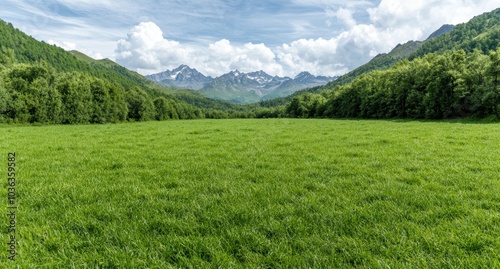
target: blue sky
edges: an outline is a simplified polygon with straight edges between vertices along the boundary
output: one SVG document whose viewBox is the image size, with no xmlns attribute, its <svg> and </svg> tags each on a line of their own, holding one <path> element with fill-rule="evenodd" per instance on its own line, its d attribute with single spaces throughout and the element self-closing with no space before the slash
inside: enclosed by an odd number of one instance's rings
<svg viewBox="0 0 500 269">
<path fill-rule="evenodd" d="M 143 74 L 149 74 L 175 68 L 181 64 L 186 64 L 208 75 L 217 76 L 235 69 L 245 72 L 263 70 L 273 75 L 294 76 L 302 71 L 308 71 L 316 75 L 340 75 L 366 62 L 379 53 L 386 53 L 398 44 L 411 40 L 422 40 L 445 23 L 454 24 L 466 22 L 474 16 L 500 7 L 498 0 L 415 0 L 411 1 L 391 0 L 279 0 L 271 1 L 223 0 L 204 1 L 198 0 L 143 1 L 83 0 L 3 0 L 0 18 L 38 39 L 68 49 L 77 49 L 94 58 L 110 58 L 127 67 Z"/>
</svg>

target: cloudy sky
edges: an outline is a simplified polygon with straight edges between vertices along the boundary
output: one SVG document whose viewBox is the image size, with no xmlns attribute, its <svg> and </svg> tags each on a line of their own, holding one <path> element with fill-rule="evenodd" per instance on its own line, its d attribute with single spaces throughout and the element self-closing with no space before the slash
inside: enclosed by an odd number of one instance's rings
<svg viewBox="0 0 500 269">
<path fill-rule="evenodd" d="M 308 71 L 316 75 L 340 75 L 368 61 L 375 55 L 388 52 L 399 43 L 404 43 L 409 40 L 423 40 L 442 25 L 463 23 L 475 16 L 499 7 L 498 0 L 348 0 L 272 0 L 268 1 L 246 0 L 140 0 L 2 0 L 0 18 L 39 40 L 69 49 L 76 49 L 94 58 L 109 58 L 133 70 L 146 74 L 159 72 L 185 64 L 197 69 L 206 75 L 217 76 L 236 69 L 245 72 L 263 70 L 271 75 L 294 76 L 303 71 Z"/>
</svg>

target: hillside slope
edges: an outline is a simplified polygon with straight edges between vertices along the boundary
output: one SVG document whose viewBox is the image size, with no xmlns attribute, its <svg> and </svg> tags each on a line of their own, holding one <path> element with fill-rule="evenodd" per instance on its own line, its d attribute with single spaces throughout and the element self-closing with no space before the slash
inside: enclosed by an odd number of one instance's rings
<svg viewBox="0 0 500 269">
<path fill-rule="evenodd" d="M 462 49 L 469 53 L 476 49 L 480 50 L 484 53 L 494 50 L 500 45 L 500 8 L 492 11 L 475 17 L 466 23 L 460 24 L 453 28 L 453 30 L 438 37 L 426 41 L 420 48 L 410 55 L 409 59 L 412 59 L 423 56 L 430 53 L 443 53 L 450 50 L 457 49 Z"/>
<path fill-rule="evenodd" d="M 336 80 L 328 84 L 324 87 L 321 87 L 314 90 L 316 92 L 321 90 L 324 88 L 330 88 L 336 85 L 342 85 L 353 81 L 356 77 L 374 70 L 381 70 L 386 69 L 390 67 L 395 63 L 401 60 L 407 58 L 411 54 L 417 50 L 422 46 L 424 42 L 418 41 L 409 41 L 404 44 L 399 44 L 392 50 L 388 53 L 380 54 L 376 56 L 366 64 L 361 66 L 350 72 L 340 77 Z"/>
<path fill-rule="evenodd" d="M 20 63 L 33 63 L 41 61 L 45 61 L 58 72 L 69 72 L 74 71 L 83 72 L 102 79 L 106 79 L 121 85 L 126 89 L 137 87 L 154 89 L 159 87 L 142 76 L 108 60 L 96 61 L 80 53 L 72 52 L 68 52 L 54 45 L 50 45 L 44 42 L 40 42 L 17 29 L 11 24 L 0 20 L 0 46 L 6 48 L 10 48 L 14 50 L 16 60 Z"/>
</svg>

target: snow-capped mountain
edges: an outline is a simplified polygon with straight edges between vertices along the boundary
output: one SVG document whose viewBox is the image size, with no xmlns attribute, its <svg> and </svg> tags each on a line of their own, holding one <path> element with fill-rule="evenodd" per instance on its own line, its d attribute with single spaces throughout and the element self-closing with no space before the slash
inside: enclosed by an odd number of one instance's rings
<svg viewBox="0 0 500 269">
<path fill-rule="evenodd" d="M 287 78 L 273 77 L 262 71 L 260 71 L 249 73 L 243 73 L 235 70 L 216 78 L 199 91 L 210 97 L 236 103 L 245 103 L 258 102 L 261 98 L 277 89 Z"/>
<path fill-rule="evenodd" d="M 336 79 L 336 77 L 316 76 L 313 75 L 308 72 L 302 72 L 293 78 L 295 79 L 290 79 L 285 81 L 275 90 L 271 93 L 263 97 L 262 100 L 267 100 L 291 95 L 297 91 L 307 88 L 310 88 L 327 84 L 327 83 Z"/>
<path fill-rule="evenodd" d="M 181 88 L 198 90 L 202 88 L 213 80 L 213 78 L 209 76 L 208 77 L 199 72 L 195 69 L 193 69 L 186 65 L 182 65 L 177 68 L 170 71 L 170 70 L 161 73 L 145 76 L 149 79 L 155 82 L 158 82 L 174 88 Z"/>
<path fill-rule="evenodd" d="M 242 73 L 238 71 L 233 71 L 215 79 L 199 91 L 210 97 L 236 103 L 249 103 L 281 97 L 287 96 L 299 90 L 326 84 L 336 78 L 321 76 L 317 77 L 307 72 L 302 72 L 294 78 L 285 77 L 271 76 L 263 71 L 248 73 Z"/>
<path fill-rule="evenodd" d="M 181 65 L 176 69 L 153 75 L 147 76 L 150 80 L 158 82 L 177 88 L 187 88 L 197 90 L 212 98 L 219 99 L 235 103 L 251 103 L 274 98 L 287 96 L 299 90 L 317 86 L 324 85 L 337 78 L 331 77 L 315 76 L 307 72 L 302 72 L 294 78 L 286 77 L 271 76 L 263 71 L 245 73 L 235 70 L 214 79 L 205 76 L 197 71 L 185 65 Z"/>
</svg>

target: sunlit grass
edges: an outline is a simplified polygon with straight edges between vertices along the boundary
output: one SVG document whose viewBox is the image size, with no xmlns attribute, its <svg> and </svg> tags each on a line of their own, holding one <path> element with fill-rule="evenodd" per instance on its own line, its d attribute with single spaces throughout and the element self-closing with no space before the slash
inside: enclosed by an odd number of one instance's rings
<svg viewBox="0 0 500 269">
<path fill-rule="evenodd" d="M 438 122 L 352 121 L 271 119 L 267 120 L 213 120 L 155 122 L 111 125 L 26 127 L 20 126 L 0 126 L 0 153 L 6 156 L 8 151 L 17 151 L 19 168 L 18 185 L 18 264 L 23 268 L 154 268 L 182 267 L 203 268 L 256 268 L 260 267 L 327 268 L 363 267 L 370 268 L 497 268 L 500 251 L 500 125 Z M 6 198 L 6 176 L 3 177 L 1 195 Z M 7 242 L 6 230 L 2 229 L 2 241 Z M 5 160 L 0 171 L 4 176 L 7 164 Z M 5 261 L 7 244 L 0 257 Z"/>
</svg>

